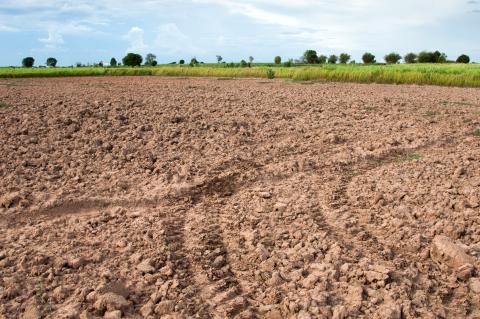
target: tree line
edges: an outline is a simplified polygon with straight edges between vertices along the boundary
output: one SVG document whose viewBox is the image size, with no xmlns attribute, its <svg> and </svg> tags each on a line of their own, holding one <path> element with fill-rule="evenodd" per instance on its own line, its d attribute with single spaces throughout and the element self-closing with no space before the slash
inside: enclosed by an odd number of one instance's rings
<svg viewBox="0 0 480 319">
<path fill-rule="evenodd" d="M 428 51 L 423 51 L 417 54 L 412 52 L 408 53 L 403 57 L 395 51 L 384 56 L 384 61 L 388 64 L 396 64 L 403 60 L 405 64 L 422 63 L 462 63 L 466 64 L 470 63 L 470 57 L 465 54 L 460 55 L 455 61 L 448 60 L 446 54 L 437 50 L 432 52 Z M 351 56 L 347 53 L 342 53 L 338 56 L 334 54 L 327 56 L 322 54 L 318 55 L 316 50 L 306 50 L 300 59 L 296 60 L 290 59 L 282 64 L 287 68 L 295 64 L 348 64 L 346 63 L 355 64 L 356 60 L 351 60 Z M 158 64 L 156 55 L 151 53 L 147 54 L 144 59 L 140 54 L 134 53 L 128 53 L 122 60 L 122 64 L 112 57 L 110 61 L 110 66 L 114 67 L 123 65 L 132 67 L 144 65 L 149 66 L 155 66 Z M 239 64 L 233 63 L 226 63 L 220 55 L 216 55 L 217 63 L 223 63 L 227 67 L 250 67 L 254 61 L 254 57 L 250 56 L 247 61 L 242 59 Z M 377 63 L 376 56 L 369 52 L 362 54 L 362 62 L 365 64 L 373 64 Z M 25 57 L 22 61 L 22 66 L 29 68 L 34 67 L 35 59 L 32 57 Z M 47 67 L 56 67 L 58 62 L 56 58 L 50 57 L 46 61 Z M 194 56 L 190 61 L 189 65 L 194 66 L 204 63 L 198 61 Z M 281 64 L 283 59 L 279 56 L 274 57 L 274 62 L 277 66 Z M 104 65 L 102 61 L 93 66 L 103 67 Z M 185 64 L 185 60 L 182 59 L 177 63 L 181 65 Z M 80 67 L 83 66 L 80 62 L 75 65 Z M 176 64 L 175 61 L 170 64 Z"/>
<path fill-rule="evenodd" d="M 390 53 L 384 56 L 384 59 L 387 64 L 397 64 L 403 59 L 406 64 L 421 63 L 463 63 L 467 64 L 470 63 L 470 57 L 465 54 L 460 55 L 454 62 L 447 59 L 447 55 L 437 50 L 433 52 L 427 51 L 423 51 L 417 54 L 412 52 L 408 53 L 403 57 L 399 54 L 395 52 Z M 334 55 L 327 56 L 323 55 L 318 55 L 315 50 L 307 50 L 299 60 L 298 63 L 315 64 L 335 64 L 338 62 L 342 64 L 352 63 L 352 64 L 356 63 L 353 59 L 351 62 L 351 57 L 348 53 L 343 53 L 338 56 Z M 365 52 L 362 57 L 362 62 L 365 64 L 373 64 L 377 63 L 375 55 L 369 52 Z M 274 61 L 277 65 L 281 63 L 280 57 L 276 57 Z"/>
</svg>

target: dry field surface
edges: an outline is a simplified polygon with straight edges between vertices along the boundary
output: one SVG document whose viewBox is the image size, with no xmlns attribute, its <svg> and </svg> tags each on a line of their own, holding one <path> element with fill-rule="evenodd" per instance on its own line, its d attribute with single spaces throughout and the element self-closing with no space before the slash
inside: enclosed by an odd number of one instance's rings
<svg viewBox="0 0 480 319">
<path fill-rule="evenodd" d="M 0 318 L 302 318 L 371 318 L 386 319 L 429 318 L 480 318 L 480 138 L 473 133 L 480 128 L 480 89 L 322 83 L 295 83 L 283 81 L 130 77 L 0 80 Z"/>
</svg>

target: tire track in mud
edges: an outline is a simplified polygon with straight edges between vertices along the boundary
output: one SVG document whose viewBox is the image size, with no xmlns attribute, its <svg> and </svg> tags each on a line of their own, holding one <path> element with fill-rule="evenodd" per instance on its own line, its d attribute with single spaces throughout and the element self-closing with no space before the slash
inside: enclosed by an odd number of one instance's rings
<svg viewBox="0 0 480 319">
<path fill-rule="evenodd" d="M 334 237 L 346 246 L 355 249 L 363 256 L 376 256 L 383 261 L 391 259 L 390 253 L 382 243 L 375 235 L 375 231 L 366 223 L 359 223 L 360 219 L 356 219 L 355 225 L 346 224 L 340 225 L 344 215 L 347 217 L 355 217 L 357 207 L 350 206 L 347 194 L 347 190 L 354 177 L 364 175 L 383 166 L 388 165 L 400 160 L 404 156 L 420 151 L 423 151 L 439 145 L 451 144 L 452 142 L 449 138 L 443 141 L 439 140 L 421 145 L 417 147 L 408 149 L 391 149 L 379 156 L 356 162 L 348 166 L 335 166 L 331 167 L 331 174 L 334 176 L 339 176 L 339 180 L 333 183 L 333 189 L 330 194 L 323 194 L 323 198 L 321 198 L 323 214 L 323 219 L 317 216 L 320 222 L 325 222 L 331 227 L 331 231 L 338 233 Z M 351 234 L 349 229 L 352 225 L 357 228 Z"/>
<path fill-rule="evenodd" d="M 171 267 L 171 278 L 175 278 L 178 282 L 177 294 L 173 296 L 177 305 L 181 308 L 180 313 L 189 316 L 198 316 L 202 318 L 209 318 L 210 316 L 204 303 L 198 297 L 198 288 L 194 281 L 191 263 L 188 257 L 189 253 L 186 246 L 185 225 L 186 227 L 186 209 L 178 208 L 171 213 L 163 223 L 164 235 L 168 253 L 167 260 Z"/>
<path fill-rule="evenodd" d="M 254 308 L 249 304 L 247 293 L 245 294 L 229 263 L 229 253 L 226 245 L 224 241 L 224 232 L 218 216 L 218 211 L 214 208 L 212 208 L 213 204 L 207 201 L 197 205 L 193 209 L 189 211 L 188 226 L 190 250 L 192 255 L 192 268 L 194 269 L 196 282 L 200 289 L 199 293 L 202 299 L 209 307 L 210 313 L 213 318 L 230 318 L 235 317 L 248 318 L 252 318 L 256 317 Z"/>
</svg>

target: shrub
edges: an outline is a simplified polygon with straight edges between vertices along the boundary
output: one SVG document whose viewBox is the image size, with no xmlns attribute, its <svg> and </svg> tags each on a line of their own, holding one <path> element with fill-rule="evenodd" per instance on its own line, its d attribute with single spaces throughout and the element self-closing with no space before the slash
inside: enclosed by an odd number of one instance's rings
<svg viewBox="0 0 480 319">
<path fill-rule="evenodd" d="M 274 59 L 274 63 L 278 65 L 281 64 L 282 59 L 281 58 L 280 56 L 276 56 Z"/>
<path fill-rule="evenodd" d="M 340 53 L 340 57 L 339 59 L 341 64 L 347 64 L 351 57 L 350 55 L 346 53 L 342 53 L 341 55 Z"/>
<path fill-rule="evenodd" d="M 145 58 L 145 65 L 155 66 L 153 64 L 155 63 L 155 65 L 157 64 L 156 57 L 157 56 L 151 53 L 148 53 Z"/>
<path fill-rule="evenodd" d="M 285 62 L 284 61 L 284 65 L 283 63 L 284 67 L 292 67 L 293 63 L 293 62 L 291 59 Z"/>
<path fill-rule="evenodd" d="M 180 65 L 184 65 L 185 64 L 185 60 L 181 59 L 179 62 Z"/>
<path fill-rule="evenodd" d="M 104 66 L 103 61 L 100 61 L 98 64 L 99 67 L 103 67 Z"/>
<path fill-rule="evenodd" d="M 244 60 L 241 60 L 240 63 L 240 67 L 245 68 L 243 67 L 248 67 L 248 63 Z"/>
<path fill-rule="evenodd" d="M 405 63 L 410 64 L 412 64 L 417 62 L 417 55 L 414 53 L 409 53 L 405 55 L 404 59 Z"/>
<path fill-rule="evenodd" d="M 22 66 L 28 68 L 34 67 L 33 66 L 35 61 L 33 57 L 27 57 L 22 60 Z"/>
<path fill-rule="evenodd" d="M 196 57 L 193 57 L 190 62 L 190 65 L 193 66 L 194 66 L 199 64 L 198 59 L 197 61 Z"/>
<path fill-rule="evenodd" d="M 143 59 L 141 55 L 133 53 L 128 53 L 122 60 L 122 61 L 125 66 L 129 66 L 133 67 L 136 66 L 140 66 L 142 63 Z"/>
<path fill-rule="evenodd" d="M 385 59 L 386 63 L 391 64 L 396 64 L 403 58 L 397 53 L 393 52 L 388 54 L 383 58 Z"/>
<path fill-rule="evenodd" d="M 306 50 L 303 56 L 305 61 L 309 64 L 313 64 L 318 63 L 318 59 L 317 52 L 314 50 Z"/>
<path fill-rule="evenodd" d="M 151 65 L 152 66 L 157 66 L 158 62 L 156 60 L 152 62 Z M 176 63 L 176 62 L 175 61 L 175 63 Z"/>
<path fill-rule="evenodd" d="M 456 63 L 462 63 L 466 64 L 470 63 L 470 59 L 468 55 L 463 54 L 461 55 L 457 58 Z"/>
<path fill-rule="evenodd" d="M 76 67 L 82 67 L 83 66 L 81 62 L 76 62 Z"/>
<path fill-rule="evenodd" d="M 375 56 L 372 54 L 368 52 L 366 53 L 362 56 L 363 63 L 366 64 L 372 64 L 376 63 Z"/>
<path fill-rule="evenodd" d="M 270 79 L 274 79 L 275 77 L 275 72 L 271 69 L 267 69 L 266 74 L 267 78 Z"/>
<path fill-rule="evenodd" d="M 328 59 L 328 63 L 331 64 L 336 64 L 338 60 L 338 57 L 335 55 L 330 55 L 330 57 Z"/>
<path fill-rule="evenodd" d="M 50 67 L 55 67 L 57 63 L 57 60 L 55 58 L 51 57 L 49 57 L 46 61 L 46 65 Z"/>
<path fill-rule="evenodd" d="M 112 67 L 116 67 L 118 63 L 117 62 L 117 61 L 113 56 L 110 61 L 110 66 Z"/>
<path fill-rule="evenodd" d="M 327 57 L 324 55 L 320 55 L 318 58 L 318 63 L 321 64 L 325 64 L 327 61 Z"/>
</svg>

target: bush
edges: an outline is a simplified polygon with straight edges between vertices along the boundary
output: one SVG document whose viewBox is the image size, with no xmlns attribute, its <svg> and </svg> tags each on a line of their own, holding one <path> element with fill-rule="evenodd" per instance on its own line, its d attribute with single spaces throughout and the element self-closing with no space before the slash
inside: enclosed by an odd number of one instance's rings
<svg viewBox="0 0 480 319">
<path fill-rule="evenodd" d="M 267 78 L 270 79 L 274 79 L 275 77 L 275 72 L 271 69 L 267 69 L 266 74 Z"/>
<path fill-rule="evenodd" d="M 340 53 L 340 57 L 339 59 L 341 64 L 347 64 L 351 57 L 350 55 L 346 53 L 342 53 L 341 55 Z"/>
<path fill-rule="evenodd" d="M 314 50 L 306 50 L 303 56 L 307 64 L 313 64 L 318 63 L 318 59 L 317 52 Z"/>
<path fill-rule="evenodd" d="M 134 67 L 136 66 L 140 66 L 142 63 L 143 59 L 141 55 L 133 53 L 128 53 L 122 60 L 123 64 L 126 66 Z"/>
<path fill-rule="evenodd" d="M 118 64 L 116 59 L 112 57 L 110 61 L 110 66 L 112 67 L 116 67 L 117 65 Z"/>
<path fill-rule="evenodd" d="M 284 62 L 283 66 L 286 67 L 292 67 L 293 63 L 293 61 L 291 60 Z"/>
<path fill-rule="evenodd" d="M 463 54 L 461 55 L 457 58 L 456 63 L 462 63 L 466 64 L 470 63 L 470 59 L 468 55 Z"/>
<path fill-rule="evenodd" d="M 180 65 L 184 65 L 185 64 L 185 60 L 181 59 L 179 62 Z"/>
<path fill-rule="evenodd" d="M 336 64 L 338 60 L 338 57 L 335 55 L 330 55 L 330 57 L 328 59 L 328 63 L 331 64 Z"/>
<path fill-rule="evenodd" d="M 274 63 L 277 65 L 280 65 L 282 60 L 280 56 L 276 56 L 274 59 Z"/>
<path fill-rule="evenodd" d="M 27 57 L 22 60 L 22 66 L 28 68 L 34 67 L 33 66 L 35 61 L 33 57 Z"/>
<path fill-rule="evenodd" d="M 375 56 L 372 54 L 368 52 L 366 53 L 362 56 L 363 63 L 366 64 L 372 64 L 376 63 Z"/>
<path fill-rule="evenodd" d="M 55 58 L 51 57 L 49 57 L 46 61 L 46 65 L 50 67 L 56 67 L 57 61 Z"/>
<path fill-rule="evenodd" d="M 397 53 L 393 52 L 388 54 L 383 58 L 385 59 L 386 63 L 391 64 L 396 64 L 403 58 Z"/>
<path fill-rule="evenodd" d="M 190 66 L 195 66 L 199 64 L 198 59 L 197 61 L 196 57 L 193 57 L 190 62 Z"/>
<path fill-rule="evenodd" d="M 244 60 L 241 60 L 240 63 L 240 67 L 245 68 L 243 67 L 248 67 L 248 63 Z"/>
<path fill-rule="evenodd" d="M 417 62 L 417 55 L 414 53 L 409 53 L 407 54 L 406 54 L 404 58 L 404 62 L 408 64 L 412 64 Z"/>
</svg>

